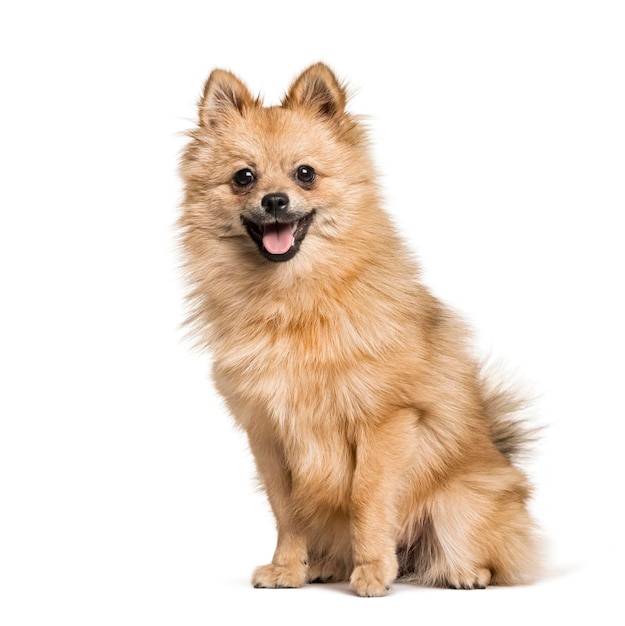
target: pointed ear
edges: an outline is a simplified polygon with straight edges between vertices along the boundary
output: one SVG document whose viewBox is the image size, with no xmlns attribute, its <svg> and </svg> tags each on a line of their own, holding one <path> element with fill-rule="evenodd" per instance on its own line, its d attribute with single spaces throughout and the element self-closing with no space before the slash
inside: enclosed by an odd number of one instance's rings
<svg viewBox="0 0 625 626">
<path fill-rule="evenodd" d="M 292 109 L 299 107 L 309 108 L 321 116 L 331 118 L 341 116 L 344 112 L 347 99 L 345 88 L 341 85 L 332 71 L 324 63 L 317 63 L 306 70 L 294 81 L 282 102 L 283 107 Z"/>
<path fill-rule="evenodd" d="M 216 69 L 211 74 L 206 82 L 199 106 L 199 115 L 200 125 L 209 127 L 214 125 L 223 115 L 233 112 L 243 113 L 245 109 L 254 106 L 256 102 L 245 85 L 235 76 L 228 71 Z"/>
</svg>

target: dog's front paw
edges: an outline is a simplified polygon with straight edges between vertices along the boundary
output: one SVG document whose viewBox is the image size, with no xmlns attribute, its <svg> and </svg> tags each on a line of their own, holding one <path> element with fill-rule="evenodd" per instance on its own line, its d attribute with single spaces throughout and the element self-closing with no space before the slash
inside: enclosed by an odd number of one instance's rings
<svg viewBox="0 0 625 626">
<path fill-rule="evenodd" d="M 356 594 L 362 597 L 378 597 L 386 595 L 390 587 L 396 576 L 396 568 L 385 565 L 379 562 L 372 562 L 359 565 L 354 569 L 350 579 L 350 583 Z"/>
<path fill-rule="evenodd" d="M 258 567 L 255 571 L 252 578 L 252 582 L 255 588 L 298 588 L 305 584 L 307 576 L 307 569 L 305 564 L 298 563 L 283 565 L 270 564 Z"/>
<path fill-rule="evenodd" d="M 470 574 L 462 573 L 452 576 L 448 580 L 448 585 L 450 588 L 461 589 L 483 589 L 487 587 L 491 579 L 491 571 L 485 568 L 481 568 Z"/>
</svg>

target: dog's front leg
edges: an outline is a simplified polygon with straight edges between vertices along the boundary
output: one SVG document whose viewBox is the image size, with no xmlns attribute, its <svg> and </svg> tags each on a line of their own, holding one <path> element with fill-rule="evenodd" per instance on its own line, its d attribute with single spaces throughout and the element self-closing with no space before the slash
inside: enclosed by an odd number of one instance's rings
<svg viewBox="0 0 625 626">
<path fill-rule="evenodd" d="M 302 586 L 306 582 L 308 570 L 307 539 L 295 514 L 291 495 L 292 489 L 292 481 L 281 447 L 270 437 L 266 437 L 264 432 L 248 431 L 248 437 L 260 477 L 276 519 L 278 535 L 276 549 L 271 563 L 257 568 L 252 577 L 252 584 L 258 588 L 294 588 Z"/>
<path fill-rule="evenodd" d="M 417 418 L 412 410 L 396 411 L 374 426 L 363 429 L 356 446 L 356 463 L 352 487 L 351 505 L 352 509 L 351 522 L 352 549 L 355 566 L 350 580 L 352 588 L 360 596 L 384 596 L 397 575 L 396 543 L 399 512 L 398 501 L 403 479 L 406 475 L 413 454 Z"/>
</svg>

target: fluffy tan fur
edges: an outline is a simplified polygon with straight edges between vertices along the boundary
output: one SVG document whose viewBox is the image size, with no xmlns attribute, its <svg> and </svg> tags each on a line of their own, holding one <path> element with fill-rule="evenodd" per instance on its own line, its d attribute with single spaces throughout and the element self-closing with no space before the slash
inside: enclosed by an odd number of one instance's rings
<svg viewBox="0 0 625 626">
<path fill-rule="evenodd" d="M 326 65 L 316 63 L 295 80 L 280 106 L 264 107 L 233 74 L 216 69 L 207 81 L 200 104 L 198 125 L 192 132 L 180 165 L 186 191 L 180 229 L 190 287 L 191 322 L 200 341 L 212 351 L 214 380 L 237 424 L 246 431 L 259 474 L 277 521 L 277 547 L 271 563 L 255 570 L 252 583 L 258 587 L 299 587 L 307 582 L 349 580 L 358 596 L 383 596 L 397 576 L 427 584 L 469 589 L 531 580 L 536 568 L 535 529 L 526 507 L 529 489 L 525 475 L 510 461 L 523 434 L 512 416 L 515 401 L 499 390 L 490 391 L 467 344 L 467 328 L 420 283 L 417 266 L 382 209 L 363 125 L 345 110 L 346 91 Z M 276 193 L 287 194 L 294 216 L 314 215 L 297 254 L 282 263 L 267 260 L 243 224 L 263 213 L 263 197 Z M 315 169 L 315 181 L 304 186 L 294 173 L 303 164 Z M 251 185 L 237 185 L 234 173 L 247 168 L 255 175 Z"/>
</svg>

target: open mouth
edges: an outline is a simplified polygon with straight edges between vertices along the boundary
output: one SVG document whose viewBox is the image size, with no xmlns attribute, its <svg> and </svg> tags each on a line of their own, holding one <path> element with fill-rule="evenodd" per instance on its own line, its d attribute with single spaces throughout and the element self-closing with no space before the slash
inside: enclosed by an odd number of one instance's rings
<svg viewBox="0 0 625 626">
<path fill-rule="evenodd" d="M 305 237 L 314 215 L 314 210 L 298 220 L 290 222 L 281 222 L 277 221 L 265 223 L 257 223 L 242 216 L 242 221 L 250 237 L 257 245 L 261 254 L 271 261 L 276 262 L 289 261 L 299 250 L 301 243 Z"/>
</svg>

